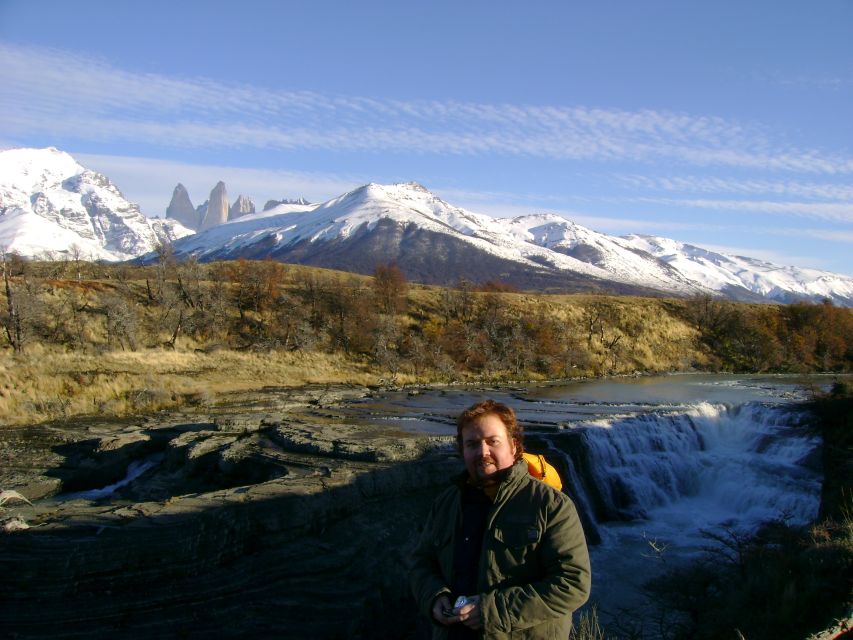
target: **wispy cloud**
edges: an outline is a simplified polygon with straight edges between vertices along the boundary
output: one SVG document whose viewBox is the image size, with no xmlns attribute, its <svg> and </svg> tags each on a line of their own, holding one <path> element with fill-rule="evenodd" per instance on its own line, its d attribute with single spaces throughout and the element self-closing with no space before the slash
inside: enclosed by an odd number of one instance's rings
<svg viewBox="0 0 853 640">
<path fill-rule="evenodd" d="M 814 257 L 798 256 L 788 254 L 777 251 L 752 247 L 742 247 L 729 245 L 711 244 L 706 243 L 701 245 L 703 249 L 732 256 L 745 256 L 753 259 L 762 260 L 777 265 L 783 265 L 798 266 L 801 268 L 816 268 Z"/>
<path fill-rule="evenodd" d="M 803 74 L 793 74 L 780 72 L 764 76 L 767 82 L 781 86 L 798 89 L 810 90 L 837 91 L 853 87 L 853 74 L 833 74 L 825 73 Z"/>
<path fill-rule="evenodd" d="M 848 223 L 853 221 L 853 203 L 792 202 L 782 202 L 762 200 L 695 199 L 680 199 L 645 197 L 638 197 L 636 201 L 641 202 L 688 208 L 710 209 L 720 211 L 729 211 L 771 214 L 782 214 L 794 216 L 817 218 Z"/>
<path fill-rule="evenodd" d="M 744 179 L 713 176 L 653 176 L 635 174 L 616 176 L 616 180 L 630 187 L 658 191 L 690 193 L 714 193 L 764 195 L 770 195 L 786 197 L 799 197 L 820 200 L 840 200 L 853 201 L 853 186 L 846 184 L 820 183 L 786 180 Z"/>
<path fill-rule="evenodd" d="M 798 228 L 774 228 L 767 231 L 774 235 L 780 235 L 800 238 L 807 237 L 825 241 L 846 244 L 853 244 L 853 231 L 830 229 Z"/>
<path fill-rule="evenodd" d="M 651 110 L 632 111 L 583 107 L 491 104 L 421 100 L 407 101 L 356 96 L 335 96 L 303 91 L 276 91 L 248 85 L 229 85 L 203 78 L 181 78 L 129 72 L 98 60 L 58 50 L 23 48 L 0 44 L 0 86 L 0 136 L 18 134 L 53 134 L 67 137 L 197 148 L 317 149 L 344 152 L 402 152 L 478 156 L 497 155 L 600 162 L 683 163 L 701 167 L 718 166 L 837 175 L 853 174 L 853 160 L 846 156 L 770 143 L 765 131 L 721 118 Z"/>
</svg>

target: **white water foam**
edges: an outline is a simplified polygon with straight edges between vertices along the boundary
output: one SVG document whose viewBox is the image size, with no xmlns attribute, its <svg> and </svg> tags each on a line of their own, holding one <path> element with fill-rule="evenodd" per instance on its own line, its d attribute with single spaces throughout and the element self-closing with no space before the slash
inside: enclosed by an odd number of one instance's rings
<svg viewBox="0 0 853 640">
<path fill-rule="evenodd" d="M 723 526 L 753 531 L 763 522 L 782 519 L 792 524 L 806 524 L 818 515 L 821 476 L 818 472 L 805 464 L 820 446 L 820 439 L 800 426 L 798 415 L 781 406 L 750 403 L 734 407 L 718 404 L 700 403 L 682 412 L 653 412 L 628 418 L 606 419 L 580 424 L 588 453 L 591 476 L 587 478 L 587 490 L 599 494 L 606 512 L 600 520 L 643 521 L 645 527 L 664 535 L 694 536 L 705 529 Z"/>
<path fill-rule="evenodd" d="M 98 489 L 82 491 L 68 494 L 60 496 L 62 500 L 72 500 L 76 499 L 97 500 L 111 495 L 122 487 L 127 485 L 136 479 L 159 462 L 162 456 L 155 456 L 151 459 L 134 461 L 129 464 L 125 477 L 121 480 L 110 485 Z"/>
<path fill-rule="evenodd" d="M 650 579 L 707 553 L 710 548 L 720 549 L 721 540 L 732 540 L 756 531 L 766 521 L 783 520 L 791 524 L 806 524 L 818 515 L 821 477 L 809 460 L 819 451 L 820 439 L 800 426 L 800 415 L 783 405 L 750 402 L 737 405 L 698 403 L 675 410 L 657 411 L 631 417 L 607 418 L 579 424 L 590 459 L 587 467 L 593 476 L 583 480 L 603 488 L 601 501 L 613 500 L 609 510 L 624 520 L 601 520 L 595 525 L 602 542 L 590 548 L 593 567 L 593 591 L 591 601 L 597 604 L 603 624 L 618 624 L 626 615 L 639 620 L 650 606 L 643 585 Z M 653 629 L 645 629 L 644 637 L 659 637 Z"/>
</svg>

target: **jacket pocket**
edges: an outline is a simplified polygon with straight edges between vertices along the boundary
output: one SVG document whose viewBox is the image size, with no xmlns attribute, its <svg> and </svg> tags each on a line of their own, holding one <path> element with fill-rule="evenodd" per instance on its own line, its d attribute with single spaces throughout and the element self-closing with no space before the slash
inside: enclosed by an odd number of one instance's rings
<svg viewBox="0 0 853 640">
<path fill-rule="evenodd" d="M 513 524 L 509 526 L 503 524 L 493 530 L 493 551 L 498 571 L 502 578 L 519 579 L 530 579 L 536 575 L 538 564 L 535 559 L 541 535 L 541 533 L 535 525 Z"/>
<path fill-rule="evenodd" d="M 514 523 L 510 524 L 504 524 L 494 528 L 494 539 L 506 546 L 517 549 L 538 544 L 541 534 L 539 528 L 534 524 L 527 525 L 520 523 Z"/>
</svg>

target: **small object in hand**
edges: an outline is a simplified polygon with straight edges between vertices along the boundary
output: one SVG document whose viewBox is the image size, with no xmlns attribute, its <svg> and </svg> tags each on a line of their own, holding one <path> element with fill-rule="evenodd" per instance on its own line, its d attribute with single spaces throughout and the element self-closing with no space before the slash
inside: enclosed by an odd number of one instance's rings
<svg viewBox="0 0 853 640">
<path fill-rule="evenodd" d="M 459 596 L 456 600 L 454 604 L 454 609 L 458 609 L 462 607 L 471 602 L 468 597 L 464 596 Z"/>
</svg>

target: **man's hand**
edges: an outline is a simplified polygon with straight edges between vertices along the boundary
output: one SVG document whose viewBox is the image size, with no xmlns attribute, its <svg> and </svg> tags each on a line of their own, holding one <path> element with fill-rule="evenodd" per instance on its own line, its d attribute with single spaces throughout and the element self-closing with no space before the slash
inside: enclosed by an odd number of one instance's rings
<svg viewBox="0 0 853 640">
<path fill-rule="evenodd" d="M 456 610 L 458 620 L 467 627 L 473 630 L 477 630 L 482 629 L 483 625 L 480 602 L 480 595 L 468 597 L 469 602 L 463 606 Z"/>
<path fill-rule="evenodd" d="M 431 613 L 434 620 L 440 624 L 445 625 L 453 624 L 460 621 L 460 617 L 454 611 L 447 595 L 442 595 L 434 600 Z"/>
</svg>

